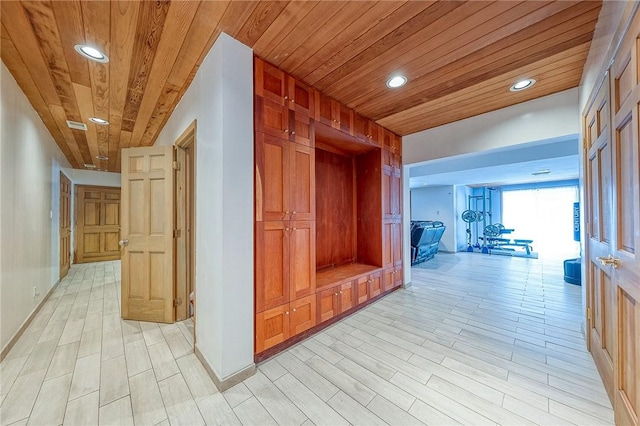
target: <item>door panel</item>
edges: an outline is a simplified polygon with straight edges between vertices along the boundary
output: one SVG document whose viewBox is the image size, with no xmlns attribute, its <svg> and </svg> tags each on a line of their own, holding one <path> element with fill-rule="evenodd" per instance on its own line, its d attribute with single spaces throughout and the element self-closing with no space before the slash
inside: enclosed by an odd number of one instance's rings
<svg viewBox="0 0 640 426">
<path fill-rule="evenodd" d="M 296 300 L 290 303 L 289 328 L 290 336 L 294 336 L 315 326 L 317 321 L 316 312 L 316 295 L 312 293 L 312 295 Z"/>
<path fill-rule="evenodd" d="M 173 146 L 162 146 L 158 147 L 132 148 L 122 150 L 122 198 L 121 209 L 123 250 L 121 287 L 122 318 L 127 319 L 170 323 L 174 321 L 173 301 L 174 297 L 174 250 L 173 231 L 174 227 L 173 202 L 174 189 L 173 154 Z"/>
<path fill-rule="evenodd" d="M 256 133 L 256 154 L 256 168 L 255 183 L 256 191 L 255 212 L 257 221 L 279 221 L 289 219 L 290 209 L 289 203 L 290 167 L 290 153 L 289 144 L 286 140 L 261 133 Z"/>
<path fill-rule="evenodd" d="M 355 300 L 356 298 L 354 292 L 354 286 L 353 282 L 349 282 L 341 285 L 339 289 L 340 309 L 340 313 L 345 312 L 355 306 Z"/>
<path fill-rule="evenodd" d="M 288 339 L 290 335 L 289 328 L 289 304 L 285 304 L 256 314 L 256 341 L 255 348 L 257 354 Z"/>
<path fill-rule="evenodd" d="M 317 309 L 318 323 L 325 321 L 334 317 L 339 314 L 339 302 L 338 295 L 339 295 L 337 286 L 332 288 L 326 289 L 321 291 L 316 294 L 317 298 Z"/>
<path fill-rule="evenodd" d="M 116 260 L 120 258 L 120 249 L 118 244 L 120 233 L 120 200 L 121 192 L 120 188 L 113 188 L 89 186 L 77 186 L 77 195 L 76 199 L 77 209 L 76 263 L 93 262 L 97 261 Z"/>
<path fill-rule="evenodd" d="M 297 144 L 291 144 L 291 176 L 291 220 L 315 220 L 316 209 L 315 200 L 315 149 Z"/>
<path fill-rule="evenodd" d="M 71 261 L 71 206 L 71 182 L 61 171 L 60 176 L 60 215 L 59 219 L 60 227 L 60 279 L 66 276 L 70 267 Z"/>
<path fill-rule="evenodd" d="M 263 284 L 256 287 L 256 306 L 257 312 L 287 303 L 289 298 L 290 269 L 289 265 L 290 253 L 290 238 L 289 225 L 284 222 L 256 222 L 256 281 Z"/>
<path fill-rule="evenodd" d="M 291 256 L 287 258 L 290 263 L 290 300 L 294 300 L 315 293 L 315 272 L 316 258 L 315 254 L 316 238 L 315 222 L 310 221 L 306 222 L 295 221 L 290 223 L 289 233 Z"/>
</svg>

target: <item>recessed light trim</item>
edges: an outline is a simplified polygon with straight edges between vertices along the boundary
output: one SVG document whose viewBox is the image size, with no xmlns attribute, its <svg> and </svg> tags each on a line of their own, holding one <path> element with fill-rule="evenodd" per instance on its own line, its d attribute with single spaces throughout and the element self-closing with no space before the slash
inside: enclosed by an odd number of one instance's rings
<svg viewBox="0 0 640 426">
<path fill-rule="evenodd" d="M 109 157 L 105 155 L 97 155 L 96 158 L 97 159 L 101 161 L 105 161 L 109 159 Z"/>
<path fill-rule="evenodd" d="M 91 46 L 82 44 L 74 45 L 74 49 L 81 55 L 88 59 L 101 63 L 108 63 L 109 59 L 106 54 L 105 54 L 96 48 Z"/>
<path fill-rule="evenodd" d="M 108 121 L 97 117 L 92 117 L 88 120 L 96 124 L 101 125 L 108 125 L 109 123 Z"/>
<path fill-rule="evenodd" d="M 390 78 L 389 79 L 386 84 L 388 88 L 396 88 L 404 86 L 407 82 L 407 77 L 406 77 L 402 75 L 397 75 Z"/>
<path fill-rule="evenodd" d="M 510 91 L 514 92 L 521 91 L 527 89 L 531 87 L 536 83 L 536 79 L 524 79 L 518 81 L 510 87 Z"/>
<path fill-rule="evenodd" d="M 542 169 L 532 173 L 533 176 L 544 175 L 549 174 L 552 172 L 548 169 Z"/>
</svg>

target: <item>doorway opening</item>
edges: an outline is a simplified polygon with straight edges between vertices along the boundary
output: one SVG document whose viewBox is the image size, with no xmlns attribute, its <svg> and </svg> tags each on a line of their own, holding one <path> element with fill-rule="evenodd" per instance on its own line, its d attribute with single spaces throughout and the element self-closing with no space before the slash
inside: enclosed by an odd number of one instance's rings
<svg viewBox="0 0 640 426">
<path fill-rule="evenodd" d="M 192 328 L 192 333 L 195 343 L 195 308 L 196 304 L 195 271 L 195 178 L 196 152 L 196 122 L 195 120 L 175 142 L 175 195 L 174 220 L 176 225 L 175 238 L 175 304 L 175 321 L 183 321 L 187 328 Z"/>
<path fill-rule="evenodd" d="M 531 239 L 535 246 L 535 250 L 541 257 L 563 259 L 579 256 L 580 251 L 579 242 L 574 241 L 573 225 L 574 215 L 573 204 L 579 200 L 578 188 L 576 185 L 558 187 L 511 190 L 503 190 L 502 195 L 502 221 L 514 230 L 510 238 Z"/>
</svg>

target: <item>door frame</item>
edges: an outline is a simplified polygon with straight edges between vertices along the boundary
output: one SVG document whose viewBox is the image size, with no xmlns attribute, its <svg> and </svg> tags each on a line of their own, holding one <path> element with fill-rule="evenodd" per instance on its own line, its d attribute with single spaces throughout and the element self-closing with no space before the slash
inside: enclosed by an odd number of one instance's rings
<svg viewBox="0 0 640 426">
<path fill-rule="evenodd" d="M 195 273 L 196 269 L 196 258 L 195 254 L 196 240 L 196 216 L 195 212 L 196 204 L 195 196 L 196 186 L 196 159 L 197 151 L 196 136 L 197 122 L 195 119 L 177 139 L 174 144 L 178 166 L 174 169 L 176 174 L 175 183 L 174 211 L 177 234 L 175 239 L 174 260 L 175 264 L 174 273 L 175 297 L 181 299 L 182 303 L 175 307 L 176 311 L 176 322 L 193 317 L 195 327 L 196 307 L 195 301 L 196 287 Z M 194 293 L 193 315 L 189 315 L 190 305 L 190 294 Z"/>
<path fill-rule="evenodd" d="M 59 234 L 60 242 L 59 265 L 60 269 L 58 278 L 63 279 L 68 273 L 71 263 L 72 222 L 71 202 L 73 194 L 72 187 L 72 181 L 64 172 L 60 171 L 59 216 Z M 63 183 L 68 183 L 69 187 L 68 196 L 64 199 L 62 188 Z M 68 235 L 63 235 L 63 221 L 65 221 L 65 217 L 68 218 Z M 68 262 L 66 265 L 61 264 L 64 258 L 63 256 L 67 256 Z M 64 238 L 68 239 L 68 247 L 64 248 Z"/>
</svg>

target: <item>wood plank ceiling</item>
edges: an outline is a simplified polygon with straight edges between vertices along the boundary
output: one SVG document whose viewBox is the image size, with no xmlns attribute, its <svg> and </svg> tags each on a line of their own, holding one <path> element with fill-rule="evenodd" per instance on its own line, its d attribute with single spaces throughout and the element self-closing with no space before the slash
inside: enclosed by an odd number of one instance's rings
<svg viewBox="0 0 640 426">
<path fill-rule="evenodd" d="M 77 169 L 93 163 L 99 170 L 120 171 L 119 148 L 152 145 L 217 37 L 223 31 L 254 49 L 255 54 L 401 135 L 405 135 L 578 86 L 600 8 L 601 1 L 159 1 L 44 1 L 1 1 L 1 58 L 70 162 Z M 82 42 L 102 49 L 111 62 L 103 64 L 86 60 L 76 53 L 73 46 Z M 509 92 L 509 87 L 522 76 L 538 80 L 531 89 L 516 93 Z M 395 72 L 408 76 L 408 85 L 391 91 L 384 83 Z M 73 130 L 66 126 L 66 119 L 87 123 L 88 131 Z M 110 121 L 108 126 L 93 125 L 87 119 L 96 116 Z"/>
</svg>

